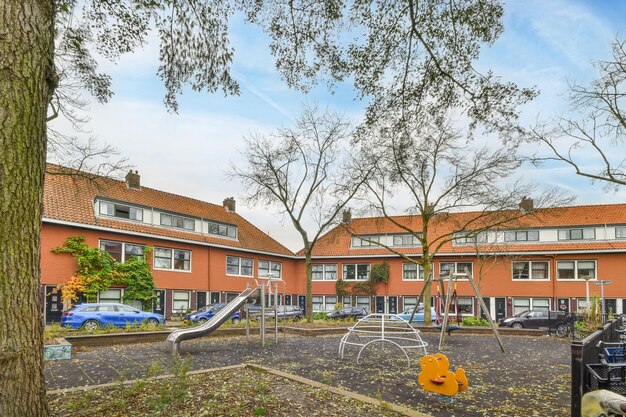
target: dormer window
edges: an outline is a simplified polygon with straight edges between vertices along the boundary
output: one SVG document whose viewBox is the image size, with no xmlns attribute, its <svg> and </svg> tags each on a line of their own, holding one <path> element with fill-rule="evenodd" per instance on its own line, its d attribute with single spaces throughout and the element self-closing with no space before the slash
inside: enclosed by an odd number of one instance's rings
<svg viewBox="0 0 626 417">
<path fill-rule="evenodd" d="M 393 238 L 393 246 L 418 246 L 421 244 L 420 243 L 417 237 L 411 234 L 403 234 L 401 235 L 394 235 Z"/>
<path fill-rule="evenodd" d="M 352 238 L 352 246 L 355 247 L 361 247 L 380 246 L 376 243 L 380 242 L 380 236 L 372 235 L 374 236 L 360 236 L 362 237 L 354 236 Z"/>
<path fill-rule="evenodd" d="M 108 202 L 100 201 L 99 204 L 99 214 L 102 215 L 132 220 L 141 221 L 143 220 L 143 210 L 133 207 L 126 205 Z"/>
<path fill-rule="evenodd" d="M 476 233 L 468 232 L 461 233 L 455 234 L 454 239 L 454 243 L 459 244 L 466 244 L 487 243 L 487 233 L 483 232 Z"/>
<path fill-rule="evenodd" d="M 623 239 L 621 238 L 626 238 L 626 227 L 616 227 L 615 230 L 615 237 L 618 238 Z"/>
<path fill-rule="evenodd" d="M 535 230 L 524 230 L 520 231 L 506 231 L 504 234 L 504 238 L 505 242 L 509 242 L 538 241 L 539 239 L 539 231 Z"/>
<path fill-rule="evenodd" d="M 208 222 L 208 230 L 209 234 L 224 236 L 232 238 L 237 238 L 237 227 L 235 226 L 227 225 L 219 223 L 212 222 Z"/>
<path fill-rule="evenodd" d="M 558 231 L 558 240 L 588 240 L 595 239 L 595 228 L 576 228 L 574 229 L 567 229 Z"/>
<path fill-rule="evenodd" d="M 195 221 L 192 219 L 184 218 L 184 217 L 166 214 L 161 214 L 160 219 L 160 224 L 164 226 L 171 227 L 179 228 L 193 231 L 195 228 Z"/>
</svg>

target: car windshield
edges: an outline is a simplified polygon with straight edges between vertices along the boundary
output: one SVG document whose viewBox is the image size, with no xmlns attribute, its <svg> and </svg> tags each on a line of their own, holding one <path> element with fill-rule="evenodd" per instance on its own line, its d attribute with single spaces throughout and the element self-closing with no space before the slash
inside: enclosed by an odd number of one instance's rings
<svg viewBox="0 0 626 417">
<path fill-rule="evenodd" d="M 523 311 L 519 313 L 514 315 L 514 317 L 526 317 L 530 312 L 530 310 L 527 310 Z"/>
<path fill-rule="evenodd" d="M 414 306 L 410 306 L 412 307 L 408 307 L 404 310 L 403 314 L 411 314 L 413 312 L 414 308 Z M 417 312 L 423 312 L 423 307 L 419 306 L 421 307 L 418 307 Z"/>
<path fill-rule="evenodd" d="M 204 312 L 208 310 L 211 306 L 205 306 L 200 308 L 196 311 L 199 312 Z"/>
</svg>

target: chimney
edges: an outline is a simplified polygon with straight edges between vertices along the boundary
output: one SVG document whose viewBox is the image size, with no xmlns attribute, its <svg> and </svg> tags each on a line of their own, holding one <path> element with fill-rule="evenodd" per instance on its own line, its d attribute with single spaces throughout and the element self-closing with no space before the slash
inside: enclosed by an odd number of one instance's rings
<svg viewBox="0 0 626 417">
<path fill-rule="evenodd" d="M 223 207 L 229 212 L 235 213 L 236 211 L 236 202 L 234 198 L 232 197 L 230 197 L 223 200 Z"/>
<path fill-rule="evenodd" d="M 141 190 L 140 181 L 140 176 L 138 173 L 138 171 L 134 171 L 134 173 L 131 169 L 126 176 L 125 179 L 126 185 L 129 189 L 140 190 Z"/>
<path fill-rule="evenodd" d="M 534 203 L 533 199 L 524 196 L 519 204 L 519 208 L 524 214 L 529 213 L 533 211 L 534 209 Z"/>
<path fill-rule="evenodd" d="M 342 223 L 347 225 L 347 224 L 351 223 L 351 210 L 349 209 L 345 209 L 343 212 L 342 219 Z"/>
</svg>

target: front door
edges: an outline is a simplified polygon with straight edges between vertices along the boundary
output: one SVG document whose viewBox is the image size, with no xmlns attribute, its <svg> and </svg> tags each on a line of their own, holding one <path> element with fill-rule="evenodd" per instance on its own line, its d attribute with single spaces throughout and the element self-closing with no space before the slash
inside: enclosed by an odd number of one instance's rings
<svg viewBox="0 0 626 417">
<path fill-rule="evenodd" d="M 158 314 L 165 315 L 165 290 L 155 290 L 155 298 L 153 301 L 153 306 L 152 310 L 153 312 Z"/>
<path fill-rule="evenodd" d="M 569 313 L 570 309 L 570 302 L 569 298 L 558 298 L 557 301 L 557 305 L 558 311 Z"/>
<path fill-rule="evenodd" d="M 60 290 L 55 286 L 45 286 L 46 301 L 45 306 L 45 314 L 46 324 L 57 323 L 61 321 L 63 306 Z"/>
<path fill-rule="evenodd" d="M 292 305 L 292 296 L 288 294 L 286 295 L 285 296 L 285 305 Z"/>
<path fill-rule="evenodd" d="M 210 296 L 211 298 L 211 304 L 216 304 L 220 303 L 220 292 L 211 292 Z"/>
<path fill-rule="evenodd" d="M 377 296 L 376 299 L 376 313 L 380 314 L 384 314 L 385 312 L 385 297 L 383 296 Z"/>
<path fill-rule="evenodd" d="M 298 304 L 299 306 L 302 310 L 305 315 L 306 313 L 306 296 L 302 295 L 299 295 L 298 298 Z"/>
<path fill-rule="evenodd" d="M 499 297 L 495 299 L 496 321 L 506 318 L 506 299 L 502 297 L 502 298 Z"/>
<path fill-rule="evenodd" d="M 198 310 L 203 307 L 207 305 L 207 292 L 203 291 L 198 291 L 197 294 L 197 305 L 196 309 Z"/>
<path fill-rule="evenodd" d="M 397 297 L 395 296 L 391 296 L 389 297 L 388 298 L 388 313 L 391 314 L 397 314 L 398 310 L 397 307 Z"/>
</svg>

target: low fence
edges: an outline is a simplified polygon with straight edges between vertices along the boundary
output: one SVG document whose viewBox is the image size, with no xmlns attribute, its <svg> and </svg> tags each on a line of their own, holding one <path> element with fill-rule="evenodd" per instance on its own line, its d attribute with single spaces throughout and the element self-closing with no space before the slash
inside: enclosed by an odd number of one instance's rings
<svg viewBox="0 0 626 417">
<path fill-rule="evenodd" d="M 587 377 L 587 372 L 586 365 L 600 362 L 599 357 L 601 350 L 600 342 L 620 342 L 619 334 L 616 330 L 622 326 L 622 317 L 605 324 L 593 333 L 582 340 L 571 342 L 571 363 L 572 373 L 571 396 L 571 417 L 581 417 L 581 401 L 582 397 L 588 390 L 586 385 Z"/>
</svg>

